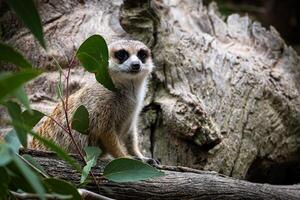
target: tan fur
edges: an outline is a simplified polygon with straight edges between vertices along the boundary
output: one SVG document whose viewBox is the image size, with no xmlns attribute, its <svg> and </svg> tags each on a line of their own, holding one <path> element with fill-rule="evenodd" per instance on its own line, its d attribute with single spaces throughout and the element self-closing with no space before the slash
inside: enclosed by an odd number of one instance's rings
<svg viewBox="0 0 300 200">
<path fill-rule="evenodd" d="M 77 92 L 69 97 L 69 113 L 70 119 L 74 112 L 80 105 L 84 105 L 87 109 L 90 117 L 89 132 L 88 137 L 73 130 L 73 136 L 81 148 L 88 146 L 99 146 L 105 154 L 109 154 L 114 157 L 129 157 L 134 156 L 144 160 L 145 158 L 140 152 L 138 145 L 138 137 L 137 130 L 138 116 L 141 110 L 146 88 L 146 79 L 148 75 L 152 70 L 152 61 L 150 56 L 143 65 L 145 70 L 132 78 L 128 79 L 123 77 L 130 77 L 126 74 L 125 76 L 117 70 L 109 71 L 114 83 L 119 90 L 116 92 L 109 91 L 100 84 L 96 82 L 81 89 Z M 77 153 L 76 149 L 69 136 L 56 124 L 48 117 L 38 130 L 39 134 L 52 140 L 69 152 Z M 121 40 L 111 44 L 109 47 L 110 59 L 110 66 L 114 66 L 118 68 L 118 64 L 116 58 L 114 58 L 114 52 L 121 49 L 125 49 L 131 55 L 135 55 L 141 49 L 147 50 L 150 55 L 150 51 L 143 43 L 136 41 Z M 66 123 L 65 116 L 62 109 L 62 105 L 60 102 L 50 116 L 66 127 Z M 29 145 L 35 149 L 47 149 L 35 139 Z"/>
</svg>

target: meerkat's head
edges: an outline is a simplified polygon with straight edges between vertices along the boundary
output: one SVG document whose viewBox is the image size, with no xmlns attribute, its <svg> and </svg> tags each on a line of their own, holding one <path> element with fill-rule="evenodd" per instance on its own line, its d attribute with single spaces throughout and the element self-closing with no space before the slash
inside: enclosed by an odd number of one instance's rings
<svg viewBox="0 0 300 200">
<path fill-rule="evenodd" d="M 113 80 L 119 82 L 126 81 L 129 79 L 142 79 L 146 77 L 152 71 L 153 67 L 151 56 L 151 51 L 146 45 L 141 42 L 133 40 L 119 40 L 114 42 L 109 45 L 109 57 L 110 55 L 109 64 L 109 72 Z"/>
</svg>

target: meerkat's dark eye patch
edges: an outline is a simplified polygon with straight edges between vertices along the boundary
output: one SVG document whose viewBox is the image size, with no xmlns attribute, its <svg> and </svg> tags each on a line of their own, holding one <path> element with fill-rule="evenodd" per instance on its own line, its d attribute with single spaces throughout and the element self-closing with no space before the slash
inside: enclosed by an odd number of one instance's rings
<svg viewBox="0 0 300 200">
<path fill-rule="evenodd" d="M 137 56 L 144 64 L 145 62 L 145 61 L 149 56 L 149 54 L 146 50 L 142 49 L 138 51 Z"/>
<path fill-rule="evenodd" d="M 114 55 L 120 62 L 121 63 L 122 63 L 128 59 L 129 58 L 129 54 L 126 50 L 122 49 L 117 51 L 114 53 Z"/>
</svg>

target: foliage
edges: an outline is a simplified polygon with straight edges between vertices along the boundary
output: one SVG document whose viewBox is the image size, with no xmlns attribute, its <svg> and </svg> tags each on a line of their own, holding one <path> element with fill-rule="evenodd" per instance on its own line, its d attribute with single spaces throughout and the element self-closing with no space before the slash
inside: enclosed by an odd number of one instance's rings
<svg viewBox="0 0 300 200">
<path fill-rule="evenodd" d="M 81 45 L 78 50 L 76 54 L 77 58 L 78 58 L 85 69 L 90 72 L 95 74 L 96 80 L 108 89 L 111 90 L 116 90 L 116 89 L 108 72 L 108 48 L 106 43 L 103 37 L 99 35 L 92 35 L 86 40 Z"/>
<path fill-rule="evenodd" d="M 35 110 L 24 110 L 26 111 L 22 112 L 21 116 L 24 122 L 27 126 L 28 127 L 31 129 L 40 121 L 43 116 L 44 118 L 44 114 L 39 111 Z"/>
<path fill-rule="evenodd" d="M 119 158 L 112 161 L 105 167 L 104 171 L 103 176 L 108 179 L 117 182 L 130 182 L 144 180 L 151 178 L 163 176 L 165 174 L 164 173 L 151 166 L 140 161 L 126 158 Z"/>
<path fill-rule="evenodd" d="M 38 40 L 42 47 L 46 49 L 45 41 L 44 40 L 43 31 L 40 18 L 34 3 L 32 0 L 23 1 L 25 0 L 6 0 L 6 3 L 14 10 L 18 17 L 24 24 L 27 28 L 29 28 L 32 33 L 36 38 Z"/>
<path fill-rule="evenodd" d="M 72 166 L 78 171 L 80 171 L 80 167 L 78 163 L 70 156 L 60 147 L 51 141 L 31 131 L 32 132 L 29 132 L 34 138 L 38 140 L 51 150 L 55 152 L 60 158 L 64 160 Z"/>
<path fill-rule="evenodd" d="M 1 43 L 0 44 L 0 61 L 3 61 L 11 63 L 21 68 L 32 68 L 31 64 L 18 52 L 11 47 L 11 46 Z"/>
<path fill-rule="evenodd" d="M 19 171 L 20 170 L 22 174 L 22 175 L 30 185 L 34 191 L 38 194 L 41 199 L 45 199 L 45 190 L 37 174 L 33 171 L 25 164 L 22 161 L 15 153 L 13 156 L 13 159 L 14 163 L 17 167 Z"/>
<path fill-rule="evenodd" d="M 19 72 L 14 73 L 4 72 L 0 74 L 0 89 L 1 87 L 0 94 L 0 101 L 2 101 L 7 95 L 12 94 L 14 93 L 16 89 L 20 88 L 23 84 L 27 82 L 41 74 L 41 72 L 37 70 L 29 69 L 27 70 L 23 70 Z"/>
<path fill-rule="evenodd" d="M 9 101 L 5 103 L 5 105 L 8 111 L 11 118 L 12 123 L 17 124 L 22 124 L 23 120 L 21 116 L 21 108 L 17 103 L 10 101 Z M 27 146 L 27 139 L 26 132 L 23 128 L 22 126 L 20 127 L 16 127 L 15 130 L 20 141 L 22 145 L 26 148 Z"/>
<path fill-rule="evenodd" d="M 81 184 L 84 183 L 90 172 L 92 168 L 93 167 L 97 164 L 97 160 L 100 154 L 101 154 L 101 150 L 97 147 L 96 147 L 89 146 L 84 149 L 86 154 L 85 158 L 87 163 L 84 167 L 83 170 L 80 181 Z"/>
<path fill-rule="evenodd" d="M 15 90 L 12 94 L 12 97 L 16 97 L 16 99 L 18 99 L 20 103 L 24 105 L 25 108 L 29 110 L 31 109 L 30 107 L 30 103 L 25 91 L 24 87 L 22 86 L 21 86 Z"/>
<path fill-rule="evenodd" d="M 28 134 L 31 135 L 49 149 L 53 151 L 62 159 L 68 163 L 81 173 L 81 183 L 85 183 L 89 175 L 93 175 L 91 169 L 96 166 L 101 150 L 97 147 L 87 147 L 84 149 L 85 153 L 84 159 L 85 165 L 82 170 L 79 164 L 60 147 L 48 139 L 43 137 L 32 131 L 33 127 L 45 116 L 42 112 L 31 109 L 27 95 L 24 89 L 24 84 L 41 74 L 42 72 L 33 68 L 31 64 L 18 52 L 10 46 L 0 43 L 0 61 L 15 65 L 19 69 L 15 72 L 2 72 L 0 75 L 0 104 L 6 108 L 11 119 L 11 124 L 13 127 L 6 135 L 3 142 L 0 139 L 0 199 L 13 198 L 13 193 L 20 192 L 36 194 L 40 199 L 44 199 L 50 195 L 55 198 L 62 199 L 82 199 L 77 189 L 71 184 L 65 181 L 49 177 L 43 168 L 29 155 L 20 155 L 19 152 L 21 145 L 26 149 Z M 79 48 L 76 55 L 87 71 L 94 73 L 98 82 L 104 85 L 107 89 L 116 90 L 110 77 L 108 71 L 108 50 L 105 40 L 99 35 L 93 35 L 86 40 Z M 103 176 L 110 180 L 119 182 L 143 180 L 154 177 L 163 176 L 162 172 L 140 161 L 122 158 L 114 160 L 105 167 Z M 40 18 L 32 0 L 7 0 L 7 2 L 24 24 L 33 34 L 44 48 L 46 48 L 42 30 Z M 87 135 L 89 126 L 89 113 L 85 107 L 81 104 L 74 113 L 71 124 L 71 128 L 77 131 L 81 134 Z M 60 78 L 57 88 L 60 99 L 64 102 L 61 78 L 64 72 L 57 62 L 59 68 Z M 68 134 L 72 137 L 71 130 L 69 126 Z M 80 155 L 82 150 L 78 150 Z"/>
<path fill-rule="evenodd" d="M 56 193 L 56 194 L 65 195 L 71 195 L 72 199 L 75 200 L 80 200 L 81 198 L 81 197 L 76 188 L 72 185 L 66 181 L 58 179 L 52 178 L 46 178 L 44 181 L 44 182 L 50 189 L 50 191 Z"/>
<path fill-rule="evenodd" d="M 88 134 L 89 122 L 89 114 L 85 106 L 81 105 L 76 110 L 73 116 L 71 127 L 75 130 L 81 133 L 86 135 Z"/>
</svg>

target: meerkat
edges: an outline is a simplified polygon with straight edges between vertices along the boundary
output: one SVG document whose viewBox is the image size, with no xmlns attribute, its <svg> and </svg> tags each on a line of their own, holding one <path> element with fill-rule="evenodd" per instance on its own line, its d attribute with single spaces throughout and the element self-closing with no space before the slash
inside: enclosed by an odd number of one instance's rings
<svg viewBox="0 0 300 200">
<path fill-rule="evenodd" d="M 117 90 L 115 91 L 110 91 L 96 81 L 92 84 L 84 87 L 69 97 L 68 108 L 69 116 L 71 116 L 80 105 L 84 105 L 88 109 L 90 119 L 89 126 L 89 132 L 87 136 L 80 134 L 73 130 L 73 137 L 81 149 L 87 146 L 99 146 L 103 152 L 102 157 L 108 154 L 115 158 L 124 157 L 136 158 L 151 164 L 156 164 L 159 162 L 153 159 L 145 157 L 141 152 L 138 145 L 138 120 L 143 104 L 144 97 L 146 92 L 147 78 L 152 71 L 154 67 L 151 56 L 151 51 L 146 45 L 141 42 L 132 40 L 120 40 L 112 43 L 108 46 L 109 52 L 109 65 L 108 70 L 110 75 Z M 48 117 L 38 130 L 39 134 L 52 140 L 71 153 L 76 153 L 76 147 L 72 142 L 70 136 L 63 131 L 53 120 Z M 66 127 L 66 121 L 61 102 L 54 110 L 51 117 Z M 29 147 L 36 149 L 47 150 L 44 146 L 36 140 L 34 138 Z"/>
</svg>

